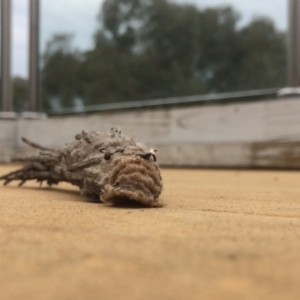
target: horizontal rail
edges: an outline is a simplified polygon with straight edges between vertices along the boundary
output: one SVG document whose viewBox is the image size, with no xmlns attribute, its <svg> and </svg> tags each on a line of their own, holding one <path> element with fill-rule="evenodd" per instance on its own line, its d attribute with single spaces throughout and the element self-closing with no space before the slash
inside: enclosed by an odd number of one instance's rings
<svg viewBox="0 0 300 300">
<path fill-rule="evenodd" d="M 120 102 L 103 104 L 86 106 L 81 108 L 76 107 L 64 108 L 60 110 L 50 111 L 45 111 L 49 115 L 53 115 L 74 114 L 96 112 L 102 111 L 117 110 L 135 108 L 142 108 L 173 105 L 196 104 L 196 103 L 200 104 L 212 101 L 221 101 L 230 100 L 234 101 L 238 99 L 242 99 L 246 101 L 251 98 L 276 96 L 279 88 L 272 88 L 268 89 L 254 90 L 247 91 L 231 92 L 223 93 L 198 95 L 181 97 L 161 98 L 149 100 L 140 100 L 124 102 Z"/>
</svg>

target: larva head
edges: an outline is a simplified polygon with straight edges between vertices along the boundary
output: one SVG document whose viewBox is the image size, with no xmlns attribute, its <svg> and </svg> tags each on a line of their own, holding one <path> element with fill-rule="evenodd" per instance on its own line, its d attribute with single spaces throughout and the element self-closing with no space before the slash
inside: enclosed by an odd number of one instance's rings
<svg viewBox="0 0 300 300">
<path fill-rule="evenodd" d="M 121 204 L 131 201 L 145 205 L 154 207 L 161 206 L 159 202 L 158 198 L 162 190 L 162 180 L 159 168 L 155 161 L 155 155 L 151 152 L 132 156 L 120 156 L 111 162 L 110 167 L 104 188 L 104 192 L 101 196 L 101 200 L 106 203 Z"/>
</svg>

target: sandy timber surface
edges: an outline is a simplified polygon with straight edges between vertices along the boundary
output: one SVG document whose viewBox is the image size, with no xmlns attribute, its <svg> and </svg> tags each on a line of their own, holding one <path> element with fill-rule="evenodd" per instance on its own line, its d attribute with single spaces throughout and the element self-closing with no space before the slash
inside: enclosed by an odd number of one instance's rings
<svg viewBox="0 0 300 300">
<path fill-rule="evenodd" d="M 186 299 L 300 299 L 300 172 L 213 170 L 174 170 L 164 169 L 163 173 L 164 185 L 163 197 L 166 207 L 157 209 L 133 208 L 116 208 L 90 202 L 79 194 L 76 188 L 63 183 L 56 188 L 40 188 L 34 183 L 27 183 L 22 189 L 13 184 L 7 187 L 0 187 L 0 300 L 14 299 Z M 13 170 L 17 166 L 1 166 L 0 174 Z"/>
</svg>

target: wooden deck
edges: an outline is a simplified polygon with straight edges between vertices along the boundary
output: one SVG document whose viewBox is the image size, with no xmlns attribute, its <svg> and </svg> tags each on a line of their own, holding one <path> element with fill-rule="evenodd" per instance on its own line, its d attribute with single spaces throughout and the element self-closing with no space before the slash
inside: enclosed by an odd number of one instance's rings
<svg viewBox="0 0 300 300">
<path fill-rule="evenodd" d="M 22 189 L 14 185 L 0 188 L 0 300 L 37 299 L 188 299 L 300 299 L 300 172 L 212 170 L 163 170 L 164 186 L 163 199 L 166 207 L 156 209 L 134 208 L 116 208 L 90 202 L 79 194 L 76 189 L 66 184 L 60 185 L 56 188 L 40 188 L 34 183 L 28 183 Z M 0 170 L 2 174 L 16 167 L 2 166 Z"/>
</svg>

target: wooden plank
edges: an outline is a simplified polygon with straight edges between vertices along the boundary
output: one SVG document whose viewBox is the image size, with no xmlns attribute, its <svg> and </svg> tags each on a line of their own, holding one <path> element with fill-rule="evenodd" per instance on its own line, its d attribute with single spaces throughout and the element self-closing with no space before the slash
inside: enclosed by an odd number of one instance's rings
<svg viewBox="0 0 300 300">
<path fill-rule="evenodd" d="M 300 98 L 291 98 L 245 103 L 218 104 L 183 108 L 175 108 L 106 113 L 39 119 L 34 120 L 22 119 L 15 121 L 17 125 L 15 132 L 10 133 L 11 144 L 16 144 L 15 148 L 5 146 L 5 137 L 0 137 L 2 150 L 6 147 L 5 158 L 10 150 L 14 154 L 32 154 L 32 150 L 22 143 L 20 137 L 24 136 L 47 147 L 63 147 L 65 143 L 72 141 L 75 135 L 83 129 L 107 131 L 113 126 L 120 127 L 125 135 L 134 135 L 148 145 L 159 149 L 158 156 L 161 165 L 188 166 L 234 167 L 265 167 L 300 168 Z M 7 121 L 2 120 L 2 125 Z"/>
</svg>

